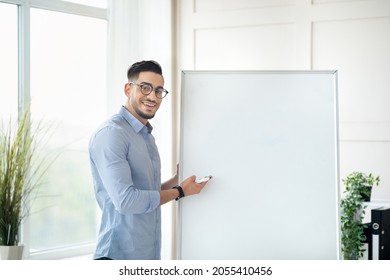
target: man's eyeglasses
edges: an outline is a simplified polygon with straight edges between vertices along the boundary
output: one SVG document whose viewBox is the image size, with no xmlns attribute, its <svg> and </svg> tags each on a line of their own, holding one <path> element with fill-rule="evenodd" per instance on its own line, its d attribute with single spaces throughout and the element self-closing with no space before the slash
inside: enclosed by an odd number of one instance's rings
<svg viewBox="0 0 390 280">
<path fill-rule="evenodd" d="M 165 89 L 161 87 L 157 87 L 155 90 L 152 85 L 148 83 L 144 83 L 138 84 L 133 82 L 129 82 L 129 84 L 133 84 L 141 88 L 141 93 L 144 95 L 148 95 L 153 91 L 155 92 L 155 96 L 160 99 L 164 98 L 168 93 L 169 92 Z"/>
</svg>

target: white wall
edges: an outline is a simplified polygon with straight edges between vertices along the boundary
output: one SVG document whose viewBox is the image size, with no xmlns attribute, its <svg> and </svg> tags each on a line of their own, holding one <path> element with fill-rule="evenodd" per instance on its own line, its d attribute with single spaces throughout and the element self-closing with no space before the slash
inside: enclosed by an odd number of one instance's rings
<svg viewBox="0 0 390 280">
<path fill-rule="evenodd" d="M 373 199 L 390 199 L 390 78 L 389 74 L 390 56 L 390 0 L 239 0 L 177 0 L 177 45 L 178 55 L 176 76 L 180 77 L 180 70 L 205 70 L 209 69 L 228 70 L 301 70 L 333 69 L 338 70 L 340 137 L 340 177 L 343 178 L 352 171 L 370 172 L 381 177 L 380 187 L 373 190 Z M 177 91 L 180 87 L 178 79 Z"/>
</svg>

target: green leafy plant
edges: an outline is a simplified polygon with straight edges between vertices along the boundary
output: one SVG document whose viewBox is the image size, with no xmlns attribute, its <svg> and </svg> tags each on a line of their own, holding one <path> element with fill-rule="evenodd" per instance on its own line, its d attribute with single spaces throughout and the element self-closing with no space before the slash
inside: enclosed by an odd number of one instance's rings
<svg viewBox="0 0 390 280">
<path fill-rule="evenodd" d="M 28 215 L 31 205 L 33 191 L 37 188 L 43 175 L 46 170 L 45 159 L 40 156 L 37 152 L 38 144 L 41 144 L 37 134 L 41 132 L 41 127 L 39 124 L 33 131 L 30 119 L 29 109 L 15 125 L 10 119 L 8 126 L 2 126 L 0 132 L 0 245 L 10 246 L 15 245 L 19 245 L 20 240 L 19 233 L 19 229 L 21 224 Z"/>
<path fill-rule="evenodd" d="M 341 201 L 341 239 L 343 258 L 349 260 L 357 260 L 362 257 L 365 250 L 362 246 L 364 239 L 364 229 L 363 220 L 365 213 L 364 197 L 369 195 L 371 193 L 371 189 L 374 185 L 378 186 L 380 181 L 379 176 L 375 177 L 370 173 L 368 175 L 362 172 L 353 172 L 344 179 L 342 180 L 346 187 L 345 196 Z"/>
</svg>

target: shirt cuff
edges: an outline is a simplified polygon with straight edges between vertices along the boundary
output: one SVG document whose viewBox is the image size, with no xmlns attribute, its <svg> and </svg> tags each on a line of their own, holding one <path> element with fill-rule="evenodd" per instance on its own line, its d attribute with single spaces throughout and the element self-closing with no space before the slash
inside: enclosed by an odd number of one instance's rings
<svg viewBox="0 0 390 280">
<path fill-rule="evenodd" d="M 150 199 L 150 209 L 146 212 L 150 212 L 157 208 L 160 204 L 160 192 L 158 191 L 151 191 L 150 193 L 149 191 Z"/>
</svg>

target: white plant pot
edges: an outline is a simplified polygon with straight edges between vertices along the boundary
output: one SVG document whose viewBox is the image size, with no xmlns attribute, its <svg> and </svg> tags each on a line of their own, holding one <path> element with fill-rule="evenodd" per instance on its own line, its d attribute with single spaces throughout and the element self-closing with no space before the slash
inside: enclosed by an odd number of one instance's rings
<svg viewBox="0 0 390 280">
<path fill-rule="evenodd" d="M 3 260 L 21 260 L 23 257 L 23 251 L 24 247 L 23 245 L 19 245 L 17 246 L 0 246 L 0 259 Z"/>
</svg>

